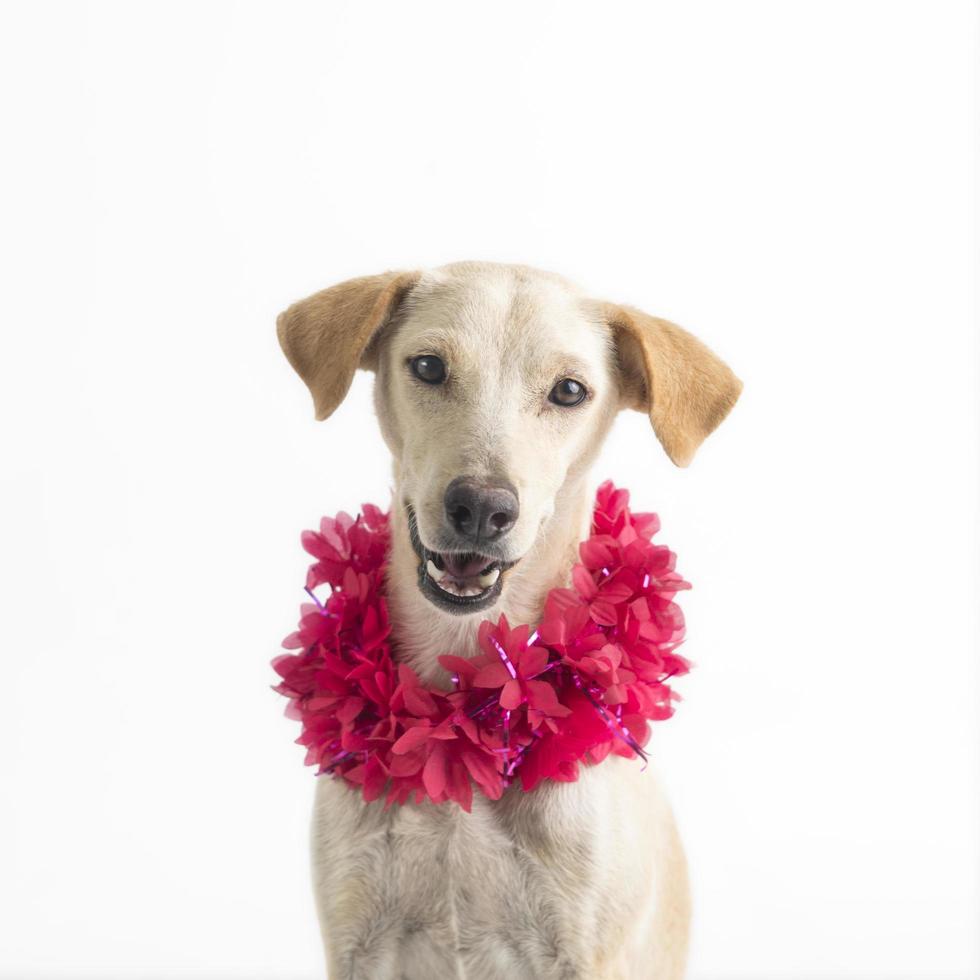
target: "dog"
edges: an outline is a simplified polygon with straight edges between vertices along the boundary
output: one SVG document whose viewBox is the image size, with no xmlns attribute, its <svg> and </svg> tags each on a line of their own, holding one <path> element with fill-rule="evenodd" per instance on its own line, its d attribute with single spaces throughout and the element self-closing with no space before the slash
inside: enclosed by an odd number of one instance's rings
<svg viewBox="0 0 980 980">
<path fill-rule="evenodd" d="M 625 407 L 646 412 L 668 458 L 681 467 L 732 409 L 742 384 L 715 354 L 679 326 L 626 306 L 594 300 L 557 275 L 521 266 L 465 262 L 422 272 L 391 272 L 343 282 L 290 306 L 276 321 L 282 350 L 312 394 L 317 419 L 327 419 L 342 402 L 358 367 L 375 372 L 375 409 L 394 463 L 391 544 L 386 587 L 397 657 L 411 665 L 426 684 L 451 685 L 437 659 L 440 654 L 475 655 L 480 620 L 505 613 L 511 623 L 536 623 L 550 588 L 567 586 L 579 543 L 589 533 L 592 505 L 588 472 L 617 413 Z M 690 906 L 685 858 L 670 808 L 653 772 L 636 762 L 612 755 L 599 765 L 584 766 L 576 783 L 545 783 L 529 794 L 512 785 L 497 802 L 475 793 L 471 814 L 454 805 L 367 803 L 340 780 L 318 779 L 312 830 L 313 887 L 332 980 L 625 980 L 682 978 L 687 952 Z"/>
</svg>

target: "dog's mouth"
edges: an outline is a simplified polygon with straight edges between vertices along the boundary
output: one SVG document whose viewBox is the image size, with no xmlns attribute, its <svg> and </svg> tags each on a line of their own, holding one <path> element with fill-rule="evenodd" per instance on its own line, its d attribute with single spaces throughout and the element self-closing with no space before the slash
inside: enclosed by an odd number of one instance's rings
<svg viewBox="0 0 980 980">
<path fill-rule="evenodd" d="M 433 551 L 421 542 L 414 510 L 407 505 L 409 530 L 412 546 L 419 559 L 418 582 L 421 592 L 436 606 L 456 614 L 478 612 L 491 606 L 500 597 L 506 573 L 515 565 L 517 561 L 506 562 L 492 556 L 476 552 L 449 551 L 445 552 Z"/>
</svg>

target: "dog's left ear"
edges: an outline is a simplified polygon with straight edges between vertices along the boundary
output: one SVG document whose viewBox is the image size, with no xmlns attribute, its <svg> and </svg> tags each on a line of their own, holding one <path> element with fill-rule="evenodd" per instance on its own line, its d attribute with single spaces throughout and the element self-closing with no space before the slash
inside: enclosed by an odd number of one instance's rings
<svg viewBox="0 0 980 980">
<path fill-rule="evenodd" d="M 395 313 L 399 305 L 421 277 L 418 272 L 388 272 L 383 274 L 352 279 L 321 291 L 292 305 L 276 319 L 280 344 L 289 362 L 309 388 L 314 400 L 316 418 L 323 421 L 332 414 L 346 395 L 357 367 L 374 368 L 372 343 Z"/>
<path fill-rule="evenodd" d="M 671 322 L 651 316 L 634 308 L 602 304 L 603 317 L 613 329 L 626 405 L 648 414 L 654 430 L 669 458 L 678 466 L 687 466 L 702 442 L 723 420 L 734 405 L 742 389 L 742 383 L 725 363 L 695 337 Z"/>
</svg>

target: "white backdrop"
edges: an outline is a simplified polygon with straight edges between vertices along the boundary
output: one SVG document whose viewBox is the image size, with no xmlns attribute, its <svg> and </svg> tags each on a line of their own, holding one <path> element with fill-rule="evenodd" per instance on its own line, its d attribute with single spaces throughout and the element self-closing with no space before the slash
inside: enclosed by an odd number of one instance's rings
<svg viewBox="0 0 980 980">
<path fill-rule="evenodd" d="M 969 2 L 462 3 L 3 4 L 0 55 L 3 108 L 2 529 L 0 735 L 0 976 L 316 978 L 322 966 L 307 874 L 307 822 L 314 782 L 270 684 L 269 660 L 293 623 L 305 566 L 297 534 L 323 514 L 388 496 L 388 465 L 369 410 L 370 380 L 361 375 L 343 409 L 322 425 L 276 345 L 273 317 L 294 298 L 353 275 L 472 257 L 520 261 L 567 273 L 601 296 L 630 302 L 688 325 L 728 360 L 747 384 L 740 404 L 688 471 L 670 466 L 641 416 L 622 417 L 595 473 L 631 487 L 638 507 L 656 509 L 695 591 L 683 597 L 696 671 L 680 685 L 687 700 L 652 743 L 675 801 L 690 857 L 697 905 L 691 976 L 703 980 L 978 977 L 979 973 L 977 640 L 978 348 L 974 325 L 976 12 Z"/>
</svg>

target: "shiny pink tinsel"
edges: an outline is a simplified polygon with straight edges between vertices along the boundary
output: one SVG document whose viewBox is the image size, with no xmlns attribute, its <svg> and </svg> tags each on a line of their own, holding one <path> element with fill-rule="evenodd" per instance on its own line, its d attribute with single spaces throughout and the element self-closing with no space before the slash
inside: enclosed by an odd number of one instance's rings
<svg viewBox="0 0 980 980">
<path fill-rule="evenodd" d="M 660 527 L 656 515 L 631 513 L 627 493 L 607 482 L 598 489 L 591 536 L 579 546 L 581 562 L 572 571 L 572 588 L 550 591 L 542 620 L 534 634 L 526 624 L 511 628 L 505 617 L 479 625 L 480 654 L 470 659 L 448 654 L 438 659 L 453 678 L 451 691 L 425 686 L 411 667 L 396 660 L 384 594 L 384 574 L 389 541 L 388 516 L 369 504 L 356 519 L 344 514 L 322 520 L 319 532 L 304 532 L 302 545 L 317 561 L 308 569 L 307 591 L 327 582 L 333 591 L 325 605 L 304 604 L 298 628 L 282 645 L 298 653 L 280 655 L 272 664 L 282 679 L 275 689 L 290 699 L 286 714 L 303 723 L 298 743 L 307 746 L 306 763 L 360 788 L 367 802 L 385 795 L 387 804 L 426 799 L 439 803 L 452 800 L 469 811 L 473 785 L 493 800 L 519 775 L 523 791 L 533 790 L 542 780 L 574 781 L 581 762 L 598 763 L 611 752 L 630 758 L 640 753 L 649 735 L 648 721 L 669 718 L 676 697 L 665 681 L 689 670 L 689 663 L 674 651 L 684 637 L 684 619 L 673 597 L 688 585 L 674 570 L 675 554 L 650 540 Z"/>
</svg>

